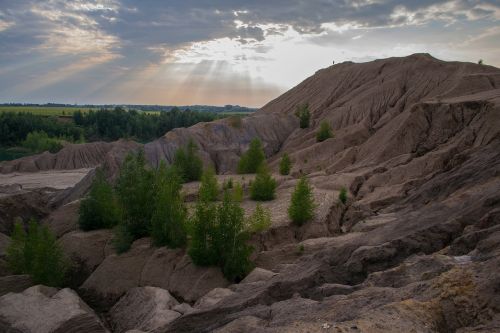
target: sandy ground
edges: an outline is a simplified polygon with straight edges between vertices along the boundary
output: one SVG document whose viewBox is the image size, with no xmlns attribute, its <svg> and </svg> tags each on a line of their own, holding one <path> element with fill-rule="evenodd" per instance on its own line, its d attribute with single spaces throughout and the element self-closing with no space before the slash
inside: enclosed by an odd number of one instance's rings
<svg viewBox="0 0 500 333">
<path fill-rule="evenodd" d="M 47 187 L 58 189 L 63 189 L 74 186 L 92 169 L 86 168 L 85 169 L 67 170 L 58 170 L 44 171 L 32 173 L 18 173 L 0 174 L 0 187 L 9 187 L 13 185 L 21 185 L 21 189 L 33 189 Z"/>
</svg>

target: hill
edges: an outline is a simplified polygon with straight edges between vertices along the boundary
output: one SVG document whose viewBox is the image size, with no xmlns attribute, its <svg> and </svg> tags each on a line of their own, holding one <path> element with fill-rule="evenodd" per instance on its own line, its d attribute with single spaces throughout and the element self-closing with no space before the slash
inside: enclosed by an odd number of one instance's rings
<svg viewBox="0 0 500 333">
<path fill-rule="evenodd" d="M 272 170 L 276 175 L 280 157 L 287 152 L 293 163 L 290 176 L 277 176 L 276 199 L 265 204 L 272 214 L 272 228 L 253 238 L 255 270 L 240 283 L 229 285 L 215 268 L 194 267 L 182 251 L 151 247 L 146 239 L 137 241 L 130 252 L 123 255 L 110 254 L 106 243 L 111 239 L 107 230 L 84 234 L 66 220 L 76 208 L 62 198 L 81 195 L 92 174 L 74 186 L 52 194 L 50 210 L 40 203 L 31 208 L 56 230 L 62 230 L 60 241 L 82 266 L 82 279 L 75 287 L 83 299 L 99 312 L 106 314 L 109 327 L 117 330 L 146 327 L 145 320 L 133 312 L 140 308 L 169 317 L 168 323 L 157 326 L 157 332 L 322 332 L 330 330 L 344 332 L 492 332 L 499 329 L 500 279 L 500 69 L 478 64 L 440 61 L 427 54 L 417 54 L 406 57 L 383 59 L 361 64 L 346 62 L 323 69 L 253 114 L 238 121 L 223 119 L 172 130 L 161 138 L 143 146 L 149 163 L 155 167 L 163 160 L 172 163 L 175 150 L 193 139 L 198 146 L 205 164 L 215 166 L 221 182 L 235 173 L 239 158 L 254 137 L 260 138 Z M 116 143 L 68 146 L 56 154 L 48 154 L 0 164 L 1 172 L 82 169 L 103 165 L 112 179 L 126 152 L 139 149 L 139 145 L 121 141 Z M 293 225 L 285 214 L 289 199 L 298 178 L 304 174 L 310 179 L 317 204 L 315 218 L 301 227 Z M 165 288 L 176 298 L 196 308 L 193 312 L 170 306 L 168 310 L 162 309 L 158 302 L 166 299 Z M 301 129 L 295 110 L 307 102 L 311 115 L 309 127 Z M 334 136 L 319 143 L 315 135 L 325 120 L 332 129 Z M 0 300 L 0 311 L 34 294 L 26 293 Z M 184 186 L 186 200 L 190 200 L 200 183 L 190 183 Z M 246 199 L 242 205 L 248 215 L 255 207 L 255 203 Z M 9 206 L 21 210 L 19 201 L 6 194 Z M 338 200 L 342 188 L 348 191 L 346 204 Z M 92 248 L 86 245 L 89 239 L 94 242 Z M 126 304 L 136 304 L 132 311 Z"/>
</svg>

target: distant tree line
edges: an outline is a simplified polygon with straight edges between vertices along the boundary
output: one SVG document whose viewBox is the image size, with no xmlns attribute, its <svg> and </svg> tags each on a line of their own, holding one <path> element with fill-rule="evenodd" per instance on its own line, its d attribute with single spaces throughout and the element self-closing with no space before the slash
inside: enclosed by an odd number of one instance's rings
<svg viewBox="0 0 500 333">
<path fill-rule="evenodd" d="M 73 113 L 73 121 L 63 121 L 56 117 L 50 117 L 21 112 L 17 113 L 11 112 L 0 113 L 0 147 L 7 147 L 21 146 L 30 133 L 38 133 L 32 137 L 30 145 L 41 147 L 44 145 L 33 143 L 33 139 L 40 138 L 46 141 L 45 133 L 48 138 L 59 139 L 71 142 L 96 141 L 112 141 L 122 138 L 129 138 L 144 142 L 152 140 L 161 136 L 172 129 L 180 127 L 188 127 L 199 122 L 211 121 L 223 116 L 212 113 L 187 110 L 183 111 L 175 108 L 168 112 L 150 113 L 126 110 L 118 107 L 112 110 L 91 110 L 87 112 L 77 111 Z"/>
<path fill-rule="evenodd" d="M 77 141 L 83 136 L 84 130 L 71 122 L 62 122 L 57 119 L 57 117 L 49 117 L 27 113 L 21 113 L 5 112 L 0 114 L 0 146 L 9 147 L 19 145 L 26 139 L 29 133 L 34 132 L 44 132 L 50 137 L 65 137 Z"/>
<path fill-rule="evenodd" d="M 175 107 L 171 111 L 152 114 L 133 110 L 127 111 L 122 108 L 118 107 L 112 110 L 103 110 L 83 112 L 77 111 L 73 113 L 74 124 L 84 129 L 84 135 L 87 141 L 103 140 L 112 141 L 121 138 L 132 138 L 143 142 L 152 140 L 161 136 L 172 129 L 180 127 L 188 127 L 200 122 L 206 122 L 221 118 L 217 114 L 209 112 L 200 112 L 187 109 L 183 111 Z"/>
</svg>

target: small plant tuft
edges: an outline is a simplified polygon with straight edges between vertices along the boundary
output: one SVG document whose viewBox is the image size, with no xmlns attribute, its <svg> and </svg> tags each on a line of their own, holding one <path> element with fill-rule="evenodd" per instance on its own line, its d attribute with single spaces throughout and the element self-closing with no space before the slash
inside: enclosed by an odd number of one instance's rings
<svg viewBox="0 0 500 333">
<path fill-rule="evenodd" d="M 296 109 L 295 115 L 299 118 L 300 128 L 305 129 L 303 128 L 308 128 L 310 123 L 310 117 L 311 117 L 309 109 L 309 105 L 310 104 L 306 103 L 304 104 L 298 105 Z"/>
<path fill-rule="evenodd" d="M 242 117 L 237 115 L 233 115 L 228 118 L 228 121 L 231 127 L 238 128 L 238 129 L 242 128 Z"/>
<path fill-rule="evenodd" d="M 280 161 L 279 170 L 281 175 L 289 175 L 291 169 L 292 163 L 287 153 L 284 153 Z"/>
<path fill-rule="evenodd" d="M 252 200 L 261 201 L 266 201 L 273 200 L 275 196 L 276 182 L 274 178 L 271 175 L 266 165 L 262 163 L 257 172 L 255 179 L 251 185 L 250 190 L 250 195 Z"/>
<path fill-rule="evenodd" d="M 297 184 L 294 191 L 292 195 L 291 202 L 288 211 L 289 216 L 293 223 L 300 226 L 313 218 L 315 206 L 312 190 L 306 177 L 302 175 L 302 177 Z"/>
<path fill-rule="evenodd" d="M 232 190 L 232 199 L 236 202 L 242 202 L 243 200 L 244 195 L 244 191 L 242 186 L 241 183 L 238 182 L 237 181 Z"/>
<path fill-rule="evenodd" d="M 261 141 L 257 138 L 256 138 L 251 141 L 249 149 L 241 156 L 238 166 L 238 173 L 242 174 L 249 173 L 256 173 L 259 167 L 265 160 L 265 154 L 262 145 Z"/>
<path fill-rule="evenodd" d="M 185 183 L 186 182 L 196 181 L 200 180 L 203 172 L 203 163 L 201 159 L 198 155 L 198 147 L 191 138 L 185 148 L 179 148 L 176 152 L 174 158 L 174 165 L 179 171 Z"/>
<path fill-rule="evenodd" d="M 325 121 L 322 121 L 320 125 L 320 128 L 316 136 L 317 142 L 321 142 L 326 140 L 326 139 L 334 137 L 330 127 L 329 123 Z"/>
<path fill-rule="evenodd" d="M 254 211 L 247 219 L 247 229 L 252 233 L 259 233 L 269 229 L 272 223 L 271 214 L 269 210 L 262 207 L 262 205 L 258 202 Z"/>
<path fill-rule="evenodd" d="M 201 200 L 206 201 L 216 201 L 219 195 L 219 186 L 213 168 L 207 168 L 204 172 L 201 178 L 201 184 L 199 189 L 199 193 Z"/>
<path fill-rule="evenodd" d="M 347 189 L 344 187 L 343 186 L 340 190 L 339 195 L 339 201 L 344 204 L 346 204 L 348 196 L 347 193 Z"/>
<path fill-rule="evenodd" d="M 233 180 L 234 179 L 230 178 L 228 180 L 224 182 L 223 186 L 223 190 L 232 189 L 233 187 Z"/>
</svg>

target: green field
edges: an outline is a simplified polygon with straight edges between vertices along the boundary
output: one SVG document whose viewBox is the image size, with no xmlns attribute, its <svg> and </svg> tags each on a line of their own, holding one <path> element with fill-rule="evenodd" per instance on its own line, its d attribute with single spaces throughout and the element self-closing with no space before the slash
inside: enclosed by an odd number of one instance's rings
<svg viewBox="0 0 500 333">
<path fill-rule="evenodd" d="M 250 111 L 249 112 L 245 112 L 241 111 L 243 112 L 219 112 L 218 114 L 229 116 L 233 115 L 240 116 L 245 116 L 255 113 Z"/>
<path fill-rule="evenodd" d="M 0 106 L 0 112 L 18 112 L 31 113 L 39 115 L 54 116 L 63 116 L 65 115 L 70 116 L 75 112 L 79 110 L 83 112 L 87 112 L 90 108 L 74 107 L 69 106 L 67 107 L 54 107 L 32 106 Z M 98 110 L 96 107 L 94 110 Z"/>
<path fill-rule="evenodd" d="M 0 106 L 0 113 L 5 112 L 19 112 L 30 113 L 38 115 L 53 116 L 71 116 L 74 112 L 79 110 L 83 112 L 87 112 L 89 110 L 98 110 L 101 108 L 86 108 L 82 107 L 62 106 L 47 107 L 43 106 Z M 233 115 L 238 116 L 245 116 L 250 114 L 254 112 L 218 112 L 219 115 L 229 116 Z M 158 114 L 162 111 L 149 111 L 143 111 L 148 114 Z M 195 111 L 197 110 L 193 109 Z"/>
</svg>

